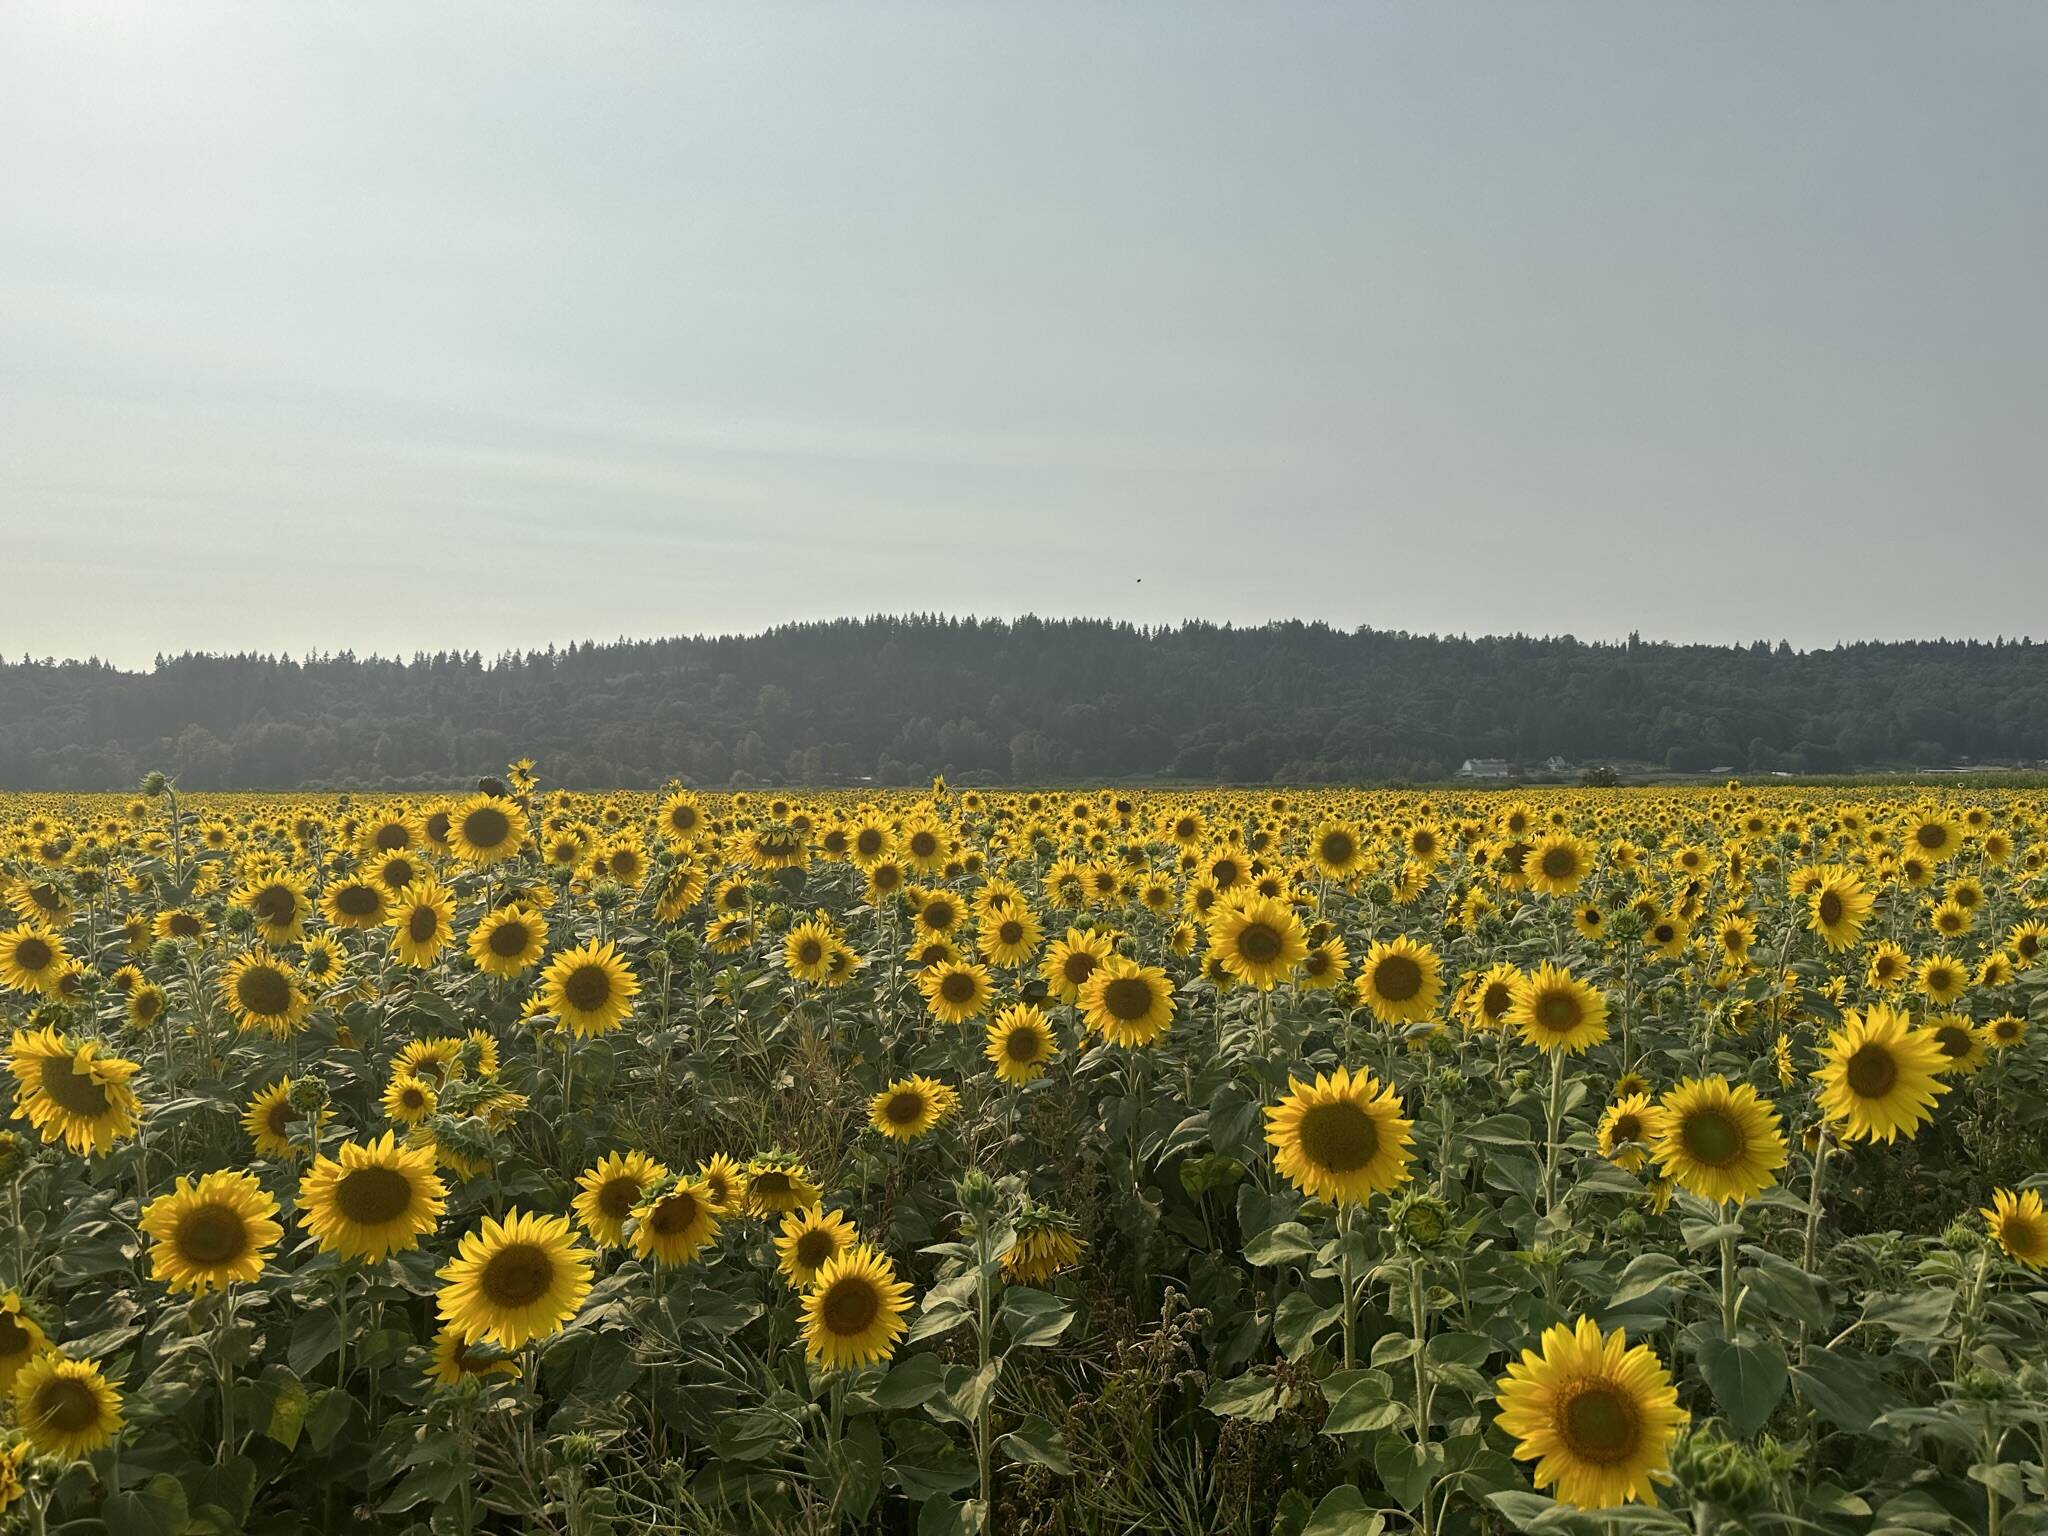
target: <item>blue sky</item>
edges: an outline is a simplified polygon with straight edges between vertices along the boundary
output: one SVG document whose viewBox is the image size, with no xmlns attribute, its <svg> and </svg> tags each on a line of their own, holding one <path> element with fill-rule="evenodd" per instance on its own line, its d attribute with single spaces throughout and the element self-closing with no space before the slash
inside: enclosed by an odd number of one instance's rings
<svg viewBox="0 0 2048 1536">
<path fill-rule="evenodd" d="M 497 648 L 904 609 L 1255 621 L 1285 615 L 1413 629 L 1831 642 L 1839 638 L 2037 632 L 2048 441 L 2047 9 L 2033 4 L 1024 4 L 180 4 L 11 5 L 0 12 L 0 511 L 9 552 L 0 651 L 148 658 L 158 650 Z"/>
</svg>

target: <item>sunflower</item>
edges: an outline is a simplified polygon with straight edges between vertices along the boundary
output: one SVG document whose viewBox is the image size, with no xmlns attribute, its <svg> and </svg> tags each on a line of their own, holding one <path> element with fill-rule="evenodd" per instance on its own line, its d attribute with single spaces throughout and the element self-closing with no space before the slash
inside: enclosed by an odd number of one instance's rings
<svg viewBox="0 0 2048 1536">
<path fill-rule="evenodd" d="M 1222 902 L 1209 920 L 1208 944 L 1236 980 L 1265 991 L 1288 978 L 1299 966 L 1308 948 L 1302 923 L 1291 908 L 1278 900 L 1257 896 Z"/>
<path fill-rule="evenodd" d="M 249 911 L 256 919 L 258 936 L 270 946 L 281 946 L 295 942 L 303 935 L 305 918 L 310 914 L 311 907 L 303 882 L 289 875 L 276 874 L 246 883 L 234 892 L 232 905 Z"/>
<path fill-rule="evenodd" d="M 104 1378 L 95 1360 L 74 1361 L 48 1350 L 26 1363 L 14 1378 L 12 1397 L 15 1421 L 37 1451 L 69 1462 L 110 1445 L 123 1426 L 120 1395 Z"/>
<path fill-rule="evenodd" d="M 1587 1509 L 1607 1509 L 1633 1500 L 1656 1504 L 1654 1481 L 1667 1475 L 1672 1440 L 1690 1416 L 1679 1406 L 1670 1373 L 1646 1343 L 1628 1347 L 1624 1329 L 1605 1335 L 1591 1317 L 1580 1317 L 1574 1327 L 1556 1323 L 1541 1335 L 1541 1353 L 1527 1349 L 1496 1384 L 1497 1424 L 1515 1443 L 1514 1458 L 1537 1461 L 1532 1480 L 1539 1491 L 1552 1489 L 1559 1502 Z"/>
<path fill-rule="evenodd" d="M 1607 930 L 1607 914 L 1596 902 L 1587 901 L 1580 904 L 1573 912 L 1573 925 L 1583 938 L 1597 941 Z"/>
<path fill-rule="evenodd" d="M 2006 946 L 2013 955 L 2016 966 L 2020 969 L 2028 969 L 2048 951 L 2048 922 L 2030 920 L 2014 925 L 2007 933 Z"/>
<path fill-rule="evenodd" d="M 816 1207 L 786 1213 L 774 1243 L 779 1268 L 791 1288 L 802 1290 L 813 1285 L 825 1264 L 859 1245 L 858 1229 L 838 1211 L 826 1212 Z"/>
<path fill-rule="evenodd" d="M 1902 1133 L 1910 1139 L 1931 1116 L 1936 1099 L 1949 1089 L 1938 1077 L 1948 1061 L 1939 1040 L 1929 1031 L 1912 1029 L 1906 1015 L 1886 1005 L 1873 1005 L 1860 1013 L 1850 1012 L 1822 1049 L 1820 1067 L 1812 1074 L 1821 1085 L 1817 1099 L 1827 1118 L 1844 1123 L 1843 1138 L 1892 1141 Z"/>
<path fill-rule="evenodd" d="M 15 1118 L 26 1118 L 46 1143 L 62 1140 L 79 1155 L 104 1155 L 116 1141 L 135 1136 L 139 1125 L 140 1104 L 129 1084 L 140 1064 L 119 1057 L 102 1055 L 99 1043 L 90 1041 L 74 1046 L 52 1028 L 14 1034 L 10 1046 L 9 1068 L 17 1083 Z"/>
<path fill-rule="evenodd" d="M 576 1242 L 566 1217 L 536 1215 L 514 1209 L 502 1221 L 486 1217 L 480 1229 L 463 1234 L 456 1258 L 437 1272 L 444 1283 L 437 1300 L 440 1316 L 467 1344 L 486 1338 L 507 1350 L 515 1350 L 529 1340 L 550 1337 L 577 1314 L 591 1286 L 591 1250 Z"/>
<path fill-rule="evenodd" d="M 514 856 L 526 845 L 527 830 L 524 812 L 514 801 L 490 794 L 476 794 L 456 805 L 449 814 L 448 843 L 457 857 L 470 864 L 484 869 Z"/>
<path fill-rule="evenodd" d="M 1435 1012 L 1442 990 L 1440 957 L 1427 945 L 1415 943 L 1405 936 L 1374 943 L 1365 955 L 1357 978 L 1360 994 L 1375 1016 L 1385 1024 L 1414 1023 L 1430 1018 Z"/>
<path fill-rule="evenodd" d="M 1080 990 L 1094 972 L 1112 954 L 1112 940 L 1107 934 L 1069 927 L 1063 939 L 1054 941 L 1041 964 L 1040 973 L 1051 992 L 1063 1002 L 1073 1004 L 1078 1001 Z"/>
<path fill-rule="evenodd" d="M 157 939 L 203 941 L 210 931 L 210 925 L 202 914 L 183 908 L 175 908 L 159 913 L 154 920 L 154 932 Z"/>
<path fill-rule="evenodd" d="M 276 1158 L 288 1158 L 295 1154 L 292 1123 L 304 1120 L 305 1115 L 290 1102 L 293 1079 L 286 1077 L 257 1092 L 245 1107 L 242 1123 L 259 1155 Z"/>
<path fill-rule="evenodd" d="M 869 1109 L 869 1120 L 874 1129 L 890 1139 L 907 1143 L 928 1134 L 957 1106 L 957 1096 L 951 1088 L 929 1077 L 915 1075 L 893 1081 L 872 1097 Z"/>
<path fill-rule="evenodd" d="M 1665 1132 L 1668 1116 L 1663 1109 L 1653 1104 L 1645 1093 L 1637 1092 L 1618 1096 L 1605 1112 L 1598 1129 L 1598 1148 L 1603 1158 L 1632 1173 L 1642 1167 L 1650 1149 Z"/>
<path fill-rule="evenodd" d="M 933 965 L 918 974 L 918 984 L 926 999 L 928 1011 L 942 1022 L 955 1025 L 965 1024 L 985 1011 L 993 995 L 993 981 L 987 969 L 982 965 L 952 960 Z"/>
<path fill-rule="evenodd" d="M 404 966 L 419 969 L 430 967 L 452 941 L 454 929 L 454 896 L 448 889 L 430 876 L 412 882 L 399 891 L 386 920 L 393 933 L 390 948 Z"/>
<path fill-rule="evenodd" d="M 2027 1030 L 2027 1020 L 2017 1014 L 2006 1013 L 1989 1021 L 1984 1027 L 1984 1034 L 1987 1045 L 1992 1049 L 2003 1050 L 2019 1044 L 2024 1040 Z"/>
<path fill-rule="evenodd" d="M 641 985 L 613 943 L 588 942 L 557 954 L 542 973 L 540 990 L 544 1005 L 578 1038 L 599 1035 L 618 1027 L 630 1011 Z"/>
<path fill-rule="evenodd" d="M 2028 1269 L 2037 1271 L 2048 1265 L 2048 1212 L 2038 1191 L 2030 1190 L 2017 1194 L 2007 1189 L 1996 1189 L 1993 1195 L 1993 1207 L 1980 1209 L 1991 1235 L 2009 1257 Z"/>
<path fill-rule="evenodd" d="M 472 932 L 468 941 L 468 953 L 481 972 L 502 977 L 515 977 L 537 963 L 545 950 L 549 927 L 544 918 L 516 902 L 487 912 Z"/>
<path fill-rule="evenodd" d="M 280 1039 L 292 1033 L 303 1021 L 311 1003 L 301 988 L 296 971 L 283 961 L 260 949 L 248 951 L 229 964 L 218 983 L 223 1003 L 243 1030 L 263 1030 Z"/>
<path fill-rule="evenodd" d="M 624 1244 L 624 1226 L 648 1188 L 668 1176 L 666 1167 L 643 1152 L 632 1150 L 622 1153 L 610 1153 L 580 1175 L 572 1207 L 581 1225 L 598 1247 L 615 1247 Z"/>
<path fill-rule="evenodd" d="M 1928 1017 L 1919 1033 L 1928 1036 L 1941 1054 L 1939 1070 L 1946 1074 L 1971 1075 L 1980 1069 L 1989 1056 L 1983 1033 L 1968 1018 L 1955 1014 L 1941 1014 Z"/>
<path fill-rule="evenodd" d="M 706 831 L 706 819 L 700 800 L 688 790 L 678 789 L 666 797 L 657 810 L 656 825 L 661 838 L 673 848 L 685 848 L 693 845 Z"/>
<path fill-rule="evenodd" d="M 1174 1013 L 1171 983 L 1162 968 L 1144 966 L 1114 953 L 1094 970 L 1080 990 L 1079 1004 L 1088 1026 L 1102 1034 L 1112 1044 L 1129 1047 L 1153 1044 L 1169 1029 Z"/>
<path fill-rule="evenodd" d="M 1032 1209 L 1019 1218 L 1016 1242 L 1001 1258 L 1003 1278 L 1009 1283 L 1036 1286 L 1042 1285 L 1058 1273 L 1077 1264 L 1084 1245 L 1065 1228 L 1064 1219 L 1050 1212 Z"/>
<path fill-rule="evenodd" d="M 1020 905 L 985 917 L 979 926 L 977 947 L 984 960 L 991 964 L 1006 968 L 1019 968 L 1029 963 L 1043 939 L 1042 928 L 1031 912 Z"/>
<path fill-rule="evenodd" d="M 1882 940 L 1873 948 L 1866 970 L 1866 984 L 1873 988 L 1889 991 L 1901 987 L 1911 972 L 1910 959 L 1900 946 L 1889 940 Z"/>
<path fill-rule="evenodd" d="M 522 1372 L 518 1362 L 495 1352 L 489 1346 L 465 1341 L 455 1330 L 444 1326 L 435 1335 L 426 1374 L 436 1385 L 454 1387 L 471 1378 L 518 1378 Z"/>
<path fill-rule="evenodd" d="M 323 891 L 320 903 L 323 916 L 330 927 L 358 930 L 366 930 L 383 926 L 387 920 L 391 894 L 382 883 L 366 879 L 352 878 L 329 883 Z"/>
<path fill-rule="evenodd" d="M 386 1117 L 402 1125 L 413 1126 L 436 1111 L 438 1097 L 436 1083 L 407 1073 L 398 1073 L 393 1076 L 381 1100 Z"/>
<path fill-rule="evenodd" d="M 689 1263 L 699 1251 L 715 1238 L 721 1224 L 720 1212 L 708 1189 L 700 1182 L 677 1182 L 659 1194 L 644 1197 L 634 1211 L 636 1223 L 632 1236 L 633 1253 L 667 1268 Z"/>
<path fill-rule="evenodd" d="M 432 1149 L 398 1145 L 390 1131 L 366 1144 L 352 1141 L 342 1145 L 334 1158 L 319 1155 L 302 1179 L 298 1195 L 303 1224 L 325 1251 L 375 1264 L 391 1253 L 413 1250 L 420 1238 L 434 1231 L 445 1209 L 445 1184 L 435 1172 Z"/>
<path fill-rule="evenodd" d="M 862 1244 L 827 1261 L 802 1301 L 802 1330 L 809 1355 L 828 1369 L 855 1368 L 888 1358 L 906 1328 L 905 1319 L 910 1309 L 910 1287 L 897 1279 L 891 1260 Z"/>
<path fill-rule="evenodd" d="M 1741 1201 L 1775 1184 L 1775 1171 L 1786 1163 L 1787 1151 L 1777 1112 L 1747 1084 L 1731 1085 L 1719 1074 L 1700 1079 L 1686 1079 L 1667 1092 L 1660 1104 L 1669 1117 L 1651 1152 L 1665 1174 L 1693 1193 L 1714 1202 Z"/>
<path fill-rule="evenodd" d="M 1274 1166 L 1306 1195 L 1340 1204 L 1364 1204 L 1375 1192 L 1389 1192 L 1408 1180 L 1412 1123 L 1402 1116 L 1400 1102 L 1390 1087 L 1383 1087 L 1371 1073 L 1340 1067 L 1334 1075 L 1318 1075 L 1311 1084 L 1290 1077 L 1289 1093 L 1278 1105 L 1267 1108 L 1266 1140 L 1275 1150 Z"/>
<path fill-rule="evenodd" d="M 1016 1003 L 1002 1009 L 987 1027 L 985 1053 L 1000 1080 L 1020 1087 L 1039 1078 L 1052 1058 L 1058 1054 L 1058 1045 L 1049 1021 L 1042 1009 L 1030 1004 Z"/>
<path fill-rule="evenodd" d="M 50 929 L 31 924 L 0 932 L 0 983 L 13 990 L 46 996 L 54 995 L 71 961 L 61 937 Z"/>
<path fill-rule="evenodd" d="M 154 1240 L 150 1252 L 153 1279 L 162 1280 L 172 1292 L 199 1291 L 257 1280 L 283 1230 L 275 1218 L 279 1205 L 251 1173 L 224 1170 L 206 1173 L 196 1180 L 180 1176 L 171 1191 L 148 1202 L 138 1226 Z"/>
<path fill-rule="evenodd" d="M 1596 988 L 1571 976 L 1565 968 L 1544 962 L 1536 971 L 1515 981 L 1512 988 L 1512 1000 L 1504 1022 L 1518 1030 L 1523 1040 L 1547 1052 L 1580 1053 L 1604 1041 L 1608 1037 L 1606 997 Z"/>
<path fill-rule="evenodd" d="M 746 1198 L 751 1209 L 760 1214 L 777 1215 L 819 1203 L 822 1191 L 810 1180 L 803 1163 L 771 1155 L 753 1159 L 746 1171 Z"/>
<path fill-rule="evenodd" d="M 811 919 L 792 926 L 785 938 L 783 953 L 784 968 L 794 980 L 821 984 L 829 974 L 835 935 L 830 921 L 822 911 Z"/>
<path fill-rule="evenodd" d="M 49 1347 L 47 1335 L 35 1319 L 25 1313 L 19 1292 L 11 1289 L 0 1293 L 0 1395 L 8 1392 L 21 1368 Z"/>
<path fill-rule="evenodd" d="M 1590 872 L 1593 854 L 1591 848 L 1569 833 L 1560 831 L 1544 835 L 1534 842 L 1522 864 L 1522 873 L 1532 888 L 1547 895 L 1558 896 L 1569 895 L 1582 884 Z"/>
<path fill-rule="evenodd" d="M 161 1020 L 168 1005 L 168 998 L 163 988 L 151 983 L 143 983 L 132 990 L 127 996 L 124 1011 L 129 1023 L 139 1030 L 147 1030 Z"/>
<path fill-rule="evenodd" d="M 1962 840 L 1960 826 L 1940 813 L 1926 813 L 1915 817 L 1908 825 L 1904 841 L 1924 859 L 1936 863 L 1946 861 L 1960 851 Z"/>
<path fill-rule="evenodd" d="M 1525 973 L 1511 963 L 1497 962 L 1461 986 L 1462 998 L 1458 1007 L 1474 1029 L 1491 1030 L 1504 1028 L 1514 999 L 1515 988 L 1525 980 Z"/>
<path fill-rule="evenodd" d="M 341 980 L 347 969 L 348 957 L 346 951 L 333 939 L 323 934 L 307 938 L 301 946 L 300 972 L 309 981 L 329 987 Z"/>
<path fill-rule="evenodd" d="M 698 1179 L 705 1187 L 709 1196 L 722 1215 L 735 1213 L 745 1205 L 747 1190 L 747 1174 L 744 1167 L 727 1154 L 719 1153 L 699 1165 Z"/>
</svg>

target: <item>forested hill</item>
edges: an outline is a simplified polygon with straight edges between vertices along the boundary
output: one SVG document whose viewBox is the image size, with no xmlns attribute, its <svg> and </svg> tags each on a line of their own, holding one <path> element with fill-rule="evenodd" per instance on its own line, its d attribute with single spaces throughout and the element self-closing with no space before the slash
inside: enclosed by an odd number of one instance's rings
<svg viewBox="0 0 2048 1536">
<path fill-rule="evenodd" d="M 1783 644 L 1719 647 L 1523 638 L 1449 638 L 1288 623 L 1241 629 L 1200 623 L 1154 630 L 1111 622 L 882 617 L 787 626 L 763 634 L 578 645 L 487 660 L 474 652 L 382 658 L 179 655 L 137 674 L 96 662 L 0 662 L 0 788 L 128 788 L 151 766 L 174 772 L 186 788 L 421 787 L 452 785 L 528 753 L 557 785 L 636 787 L 664 782 L 917 783 L 942 770 L 955 780 L 1009 782 L 1156 776 L 1227 781 L 1424 780 L 1449 776 L 1465 758 L 1641 762 L 1678 768 L 1801 771 L 2048 759 L 2048 645 L 2029 641 L 1868 643 L 1800 653 Z"/>
</svg>

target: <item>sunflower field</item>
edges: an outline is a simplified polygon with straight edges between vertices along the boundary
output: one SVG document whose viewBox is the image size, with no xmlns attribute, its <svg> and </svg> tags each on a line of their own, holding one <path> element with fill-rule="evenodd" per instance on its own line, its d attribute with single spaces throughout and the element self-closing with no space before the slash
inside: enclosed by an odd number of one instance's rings
<svg viewBox="0 0 2048 1536">
<path fill-rule="evenodd" d="M 2048 1532 L 2048 1079 L 2034 1029 L 2048 1008 L 2048 795 L 2020 790 L 1748 787 L 1502 792 L 1151 790 L 589 794 L 550 790 L 525 761 L 451 796 L 188 795 L 155 774 L 132 796 L 0 795 L 0 1529 L 76 1533 L 511 1532 L 1242 1533 L 1246 1535 Z"/>
</svg>

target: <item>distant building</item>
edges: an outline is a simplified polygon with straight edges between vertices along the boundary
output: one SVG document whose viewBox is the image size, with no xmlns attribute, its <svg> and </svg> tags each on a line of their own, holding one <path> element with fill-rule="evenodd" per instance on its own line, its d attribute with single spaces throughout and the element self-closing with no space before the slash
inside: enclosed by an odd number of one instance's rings
<svg viewBox="0 0 2048 1536">
<path fill-rule="evenodd" d="M 1546 771 L 1552 773 L 1566 773 L 1572 771 L 1573 765 L 1560 756 L 1553 755 L 1547 759 L 1544 765 Z"/>
<path fill-rule="evenodd" d="M 1512 776 L 1512 770 L 1507 760 L 1496 758 L 1467 758 L 1456 772 L 1456 777 L 1467 779 L 1505 779 Z"/>
</svg>

